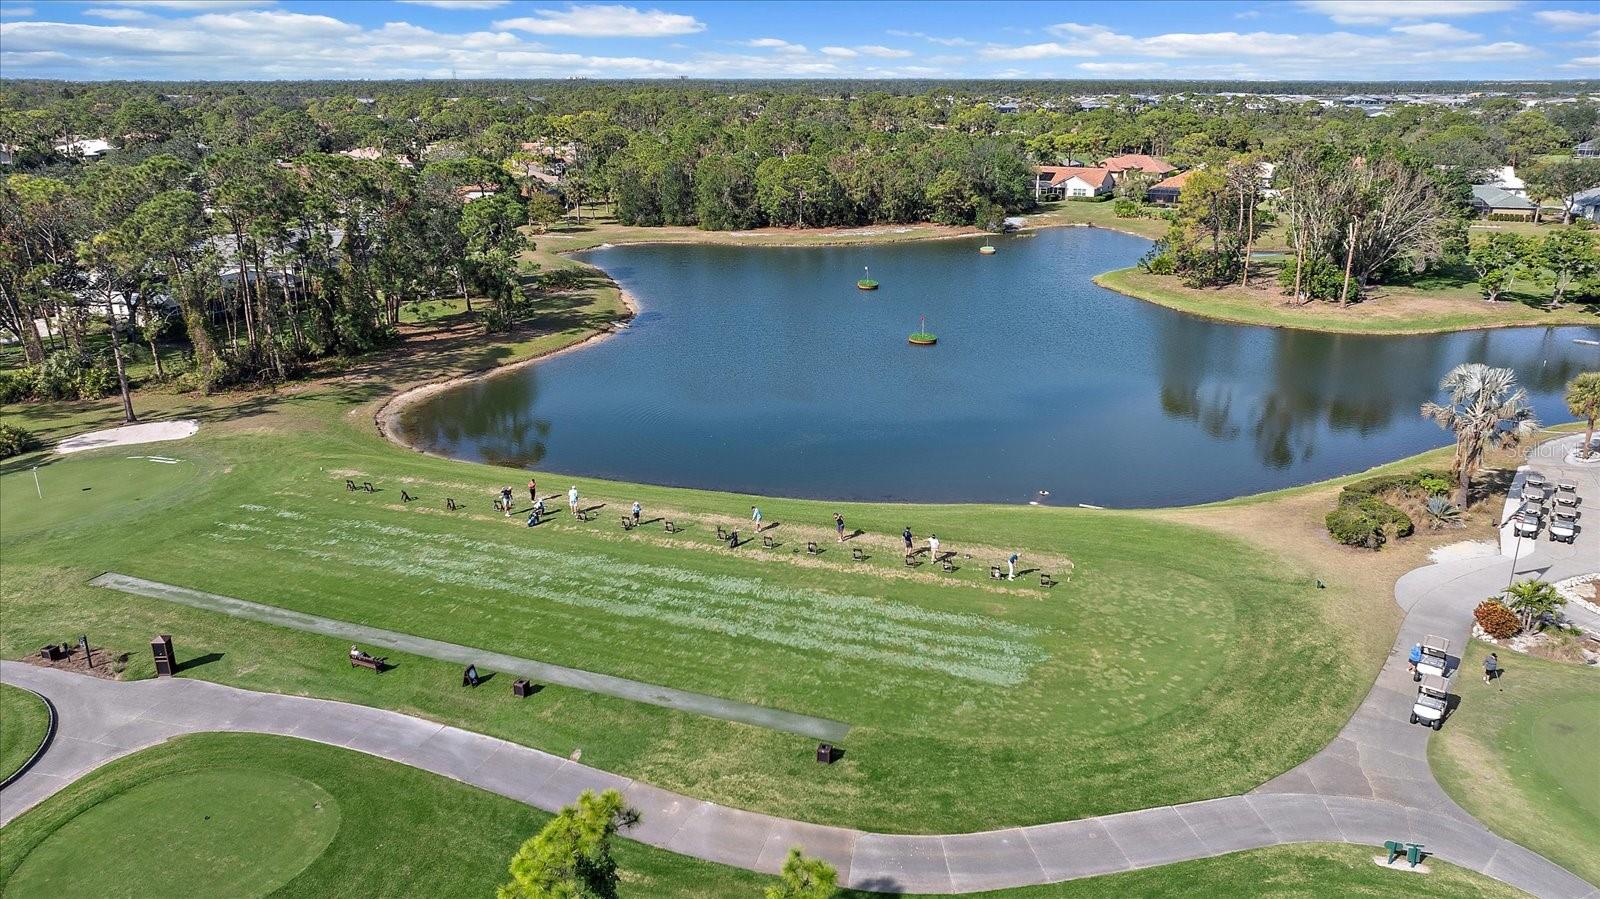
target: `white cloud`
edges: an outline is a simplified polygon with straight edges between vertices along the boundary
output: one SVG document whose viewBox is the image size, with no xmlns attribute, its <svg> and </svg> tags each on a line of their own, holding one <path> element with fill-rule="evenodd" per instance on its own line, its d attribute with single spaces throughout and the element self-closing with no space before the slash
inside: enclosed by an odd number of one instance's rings
<svg viewBox="0 0 1600 899">
<path fill-rule="evenodd" d="M 155 18 L 151 13 L 136 9 L 115 7 L 91 8 L 83 11 L 84 16 L 100 18 L 115 21 L 141 21 Z"/>
<path fill-rule="evenodd" d="M 1467 16 L 1507 11 L 1517 6 L 1516 0 L 1299 0 L 1298 5 L 1309 11 L 1326 15 L 1338 24 L 1355 25 L 1387 24 L 1394 21 Z"/>
<path fill-rule="evenodd" d="M 469 10 L 485 10 L 497 8 L 508 5 L 512 0 L 396 0 L 397 3 L 446 9 Z"/>
<path fill-rule="evenodd" d="M 758 49 L 767 49 L 784 53 L 805 53 L 808 49 L 803 45 L 776 38 L 767 37 L 748 40 L 743 45 Z"/>
<path fill-rule="evenodd" d="M 15 18 L 29 17 L 35 14 L 35 9 L 31 7 L 21 6 L 12 6 L 0 5 L 0 15 Z"/>
<path fill-rule="evenodd" d="M 915 55 L 910 51 L 877 45 L 864 45 L 856 48 L 861 54 L 878 58 L 907 58 Z"/>
<path fill-rule="evenodd" d="M 1562 30 L 1578 30 L 1600 26 L 1600 12 L 1584 12 L 1572 10 L 1542 10 L 1535 13 L 1535 17 L 1543 23 Z"/>
<path fill-rule="evenodd" d="M 517 30 L 535 34 L 586 37 L 628 37 L 649 38 L 689 34 L 704 31 L 706 26 L 692 16 L 653 10 L 641 11 L 633 7 L 617 5 L 572 5 L 564 11 L 536 9 L 533 17 L 521 17 L 495 22 L 497 29 Z"/>
<path fill-rule="evenodd" d="M 819 49 L 822 54 L 838 58 L 854 58 L 860 55 L 857 51 L 844 47 L 830 46 L 826 46 Z"/>
<path fill-rule="evenodd" d="M 1098 56 L 1101 52 L 1092 47 L 1081 47 L 1055 42 L 1045 42 L 1030 45 L 1012 46 L 992 45 L 979 51 L 983 58 L 1005 60 L 1034 60 L 1067 56 Z"/>
<path fill-rule="evenodd" d="M 1469 41 L 1481 38 L 1480 34 L 1469 32 L 1446 23 L 1430 22 L 1394 26 L 1391 31 L 1426 40 L 1447 41 Z"/>
<path fill-rule="evenodd" d="M 1076 68 L 1085 72 L 1098 75 L 1116 75 L 1123 76 L 1152 74 L 1163 67 L 1162 63 L 1149 62 L 1125 63 L 1097 62 L 1087 62 L 1077 64 Z"/>
<path fill-rule="evenodd" d="M 890 29 L 885 32 L 892 36 L 910 38 L 918 38 L 933 43 L 945 46 L 958 47 L 976 46 L 976 42 L 966 38 L 937 36 L 918 31 L 910 31 Z"/>
<path fill-rule="evenodd" d="M 1577 57 L 1565 63 L 1561 64 L 1560 68 L 1569 69 L 1581 69 L 1592 70 L 1600 68 L 1600 56 Z"/>
</svg>

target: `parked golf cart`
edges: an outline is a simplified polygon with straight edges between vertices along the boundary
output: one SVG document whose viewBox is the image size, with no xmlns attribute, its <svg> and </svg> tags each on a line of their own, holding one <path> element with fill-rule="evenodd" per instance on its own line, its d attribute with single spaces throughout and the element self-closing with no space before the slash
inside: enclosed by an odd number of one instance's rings
<svg viewBox="0 0 1600 899">
<path fill-rule="evenodd" d="M 1548 528 L 1548 533 L 1551 540 L 1570 544 L 1574 542 L 1577 530 L 1576 517 L 1558 513 L 1551 521 Z"/>
<path fill-rule="evenodd" d="M 1421 679 L 1409 719 L 1411 724 L 1423 724 L 1431 727 L 1436 731 L 1441 729 L 1448 705 L 1448 680 L 1439 676 L 1429 675 Z"/>
<path fill-rule="evenodd" d="M 1433 635 L 1427 635 L 1421 643 L 1421 659 L 1416 665 L 1413 671 L 1413 680 L 1418 683 L 1426 676 L 1444 678 L 1449 676 L 1449 639 Z"/>
</svg>

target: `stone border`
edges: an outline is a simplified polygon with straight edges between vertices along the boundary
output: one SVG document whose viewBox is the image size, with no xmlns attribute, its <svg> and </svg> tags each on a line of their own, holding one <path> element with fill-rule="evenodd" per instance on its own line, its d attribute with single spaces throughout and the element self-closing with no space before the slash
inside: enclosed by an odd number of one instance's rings
<svg viewBox="0 0 1600 899">
<path fill-rule="evenodd" d="M 58 729 L 59 719 L 56 708 L 49 698 L 27 687 L 12 685 L 16 689 L 24 690 L 34 696 L 44 704 L 47 712 L 47 729 L 39 745 L 28 759 L 15 771 L 0 781 L 0 791 L 18 780 L 37 764 L 51 745 Z"/>
</svg>

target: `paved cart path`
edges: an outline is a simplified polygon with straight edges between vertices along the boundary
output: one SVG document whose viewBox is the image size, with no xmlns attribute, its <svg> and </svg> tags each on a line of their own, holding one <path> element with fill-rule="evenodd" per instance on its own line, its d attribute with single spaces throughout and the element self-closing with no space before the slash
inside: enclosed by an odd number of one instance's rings
<svg viewBox="0 0 1600 899">
<path fill-rule="evenodd" d="M 331 701 L 264 693 L 187 679 L 112 682 L 13 662 L 0 663 L 0 680 L 47 696 L 59 711 L 59 732 L 37 765 L 0 793 L 1 825 L 101 765 L 181 734 L 210 731 L 245 731 L 286 735 L 340 746 L 435 772 L 547 810 L 569 803 L 584 789 L 618 788 L 644 817 L 628 837 L 679 853 L 759 871 L 775 872 L 792 845 L 830 860 L 848 887 L 889 892 L 956 893 L 1059 881 L 1295 842 L 1343 842 L 1377 846 L 1388 838 L 1420 842 L 1433 855 L 1543 897 L 1600 899 L 1600 889 L 1542 857 L 1489 831 L 1456 805 L 1435 782 L 1426 762 L 1427 729 L 1406 723 L 1413 692 L 1404 651 L 1427 632 L 1450 637 L 1453 649 L 1464 645 L 1470 633 L 1472 607 L 1513 576 L 1557 579 L 1592 570 L 1600 553 L 1599 526 L 1570 547 L 1545 541 L 1519 560 L 1482 558 L 1419 568 L 1396 583 L 1396 599 L 1407 612 L 1393 650 L 1367 698 L 1331 745 L 1305 763 L 1245 795 L 1093 818 L 970 834 L 887 835 L 787 820 L 700 801 L 509 742 L 393 712 Z M 1600 497 L 1600 470 L 1565 470 L 1538 452 L 1534 468 L 1578 480 L 1589 509 Z"/>
</svg>

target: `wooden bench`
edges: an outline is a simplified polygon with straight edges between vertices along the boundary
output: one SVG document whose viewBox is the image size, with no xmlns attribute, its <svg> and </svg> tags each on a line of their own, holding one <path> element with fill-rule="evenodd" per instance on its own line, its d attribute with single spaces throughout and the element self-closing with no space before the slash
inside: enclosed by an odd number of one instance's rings
<svg viewBox="0 0 1600 899">
<path fill-rule="evenodd" d="M 386 658 L 375 657 L 368 655 L 360 656 L 349 656 L 350 665 L 354 668 L 368 668 L 376 673 L 380 673 L 385 670 L 386 664 Z"/>
</svg>

